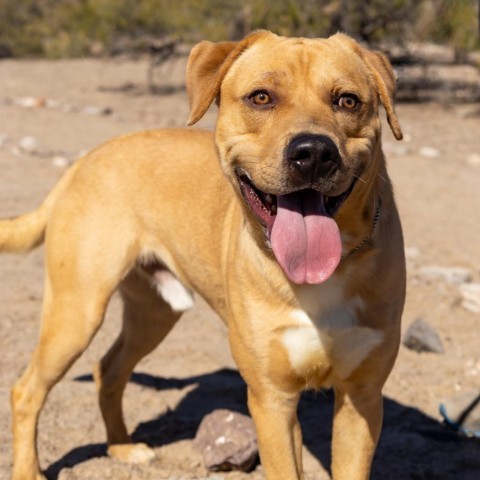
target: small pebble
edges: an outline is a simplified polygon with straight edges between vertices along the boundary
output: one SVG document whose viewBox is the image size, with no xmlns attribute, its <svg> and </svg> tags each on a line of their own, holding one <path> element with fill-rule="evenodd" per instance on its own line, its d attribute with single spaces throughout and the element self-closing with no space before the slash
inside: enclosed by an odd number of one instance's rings
<svg viewBox="0 0 480 480">
<path fill-rule="evenodd" d="M 472 272 L 468 269 L 461 267 L 445 267 L 433 265 L 420 268 L 418 272 L 420 276 L 426 279 L 438 280 L 442 280 L 450 284 L 455 285 L 459 285 L 465 283 L 471 282 L 473 277 Z"/>
<path fill-rule="evenodd" d="M 87 106 L 81 109 L 81 113 L 88 115 L 94 116 L 98 116 L 109 115 L 112 113 L 112 109 L 108 107 L 102 108 L 97 107 L 93 106 Z"/>
<path fill-rule="evenodd" d="M 405 347 L 418 352 L 444 353 L 444 349 L 443 344 L 436 330 L 423 319 L 417 318 L 410 326 L 405 334 L 402 342 Z"/>
<path fill-rule="evenodd" d="M 438 158 L 440 155 L 440 151 L 437 149 L 432 147 L 424 146 L 426 147 L 421 147 L 419 150 L 419 154 L 424 157 L 429 158 Z"/>
<path fill-rule="evenodd" d="M 418 259 L 420 255 L 420 251 L 419 248 L 415 247 L 406 247 L 405 249 L 405 253 L 406 259 L 412 261 Z"/>
<path fill-rule="evenodd" d="M 32 154 L 37 152 L 39 147 L 39 143 L 38 141 L 35 137 L 31 136 L 24 136 L 19 140 L 18 145 L 19 149 L 24 152 L 30 153 Z"/>
<path fill-rule="evenodd" d="M 468 155 L 465 160 L 466 164 L 473 167 L 477 167 L 480 166 L 480 154 L 475 153 L 471 153 L 473 154 Z"/>
<path fill-rule="evenodd" d="M 6 134 L 4 133 L 0 133 L 0 147 L 6 145 L 11 142 L 11 141 L 10 137 Z"/>
<path fill-rule="evenodd" d="M 464 284 L 459 287 L 462 298 L 462 302 L 461 304 L 464 309 L 472 313 L 480 313 L 480 283 L 472 283 L 468 284 Z"/>
<path fill-rule="evenodd" d="M 69 159 L 66 157 L 61 155 L 57 155 L 53 157 L 52 162 L 53 165 L 59 168 L 63 168 L 67 167 L 70 163 Z"/>
<path fill-rule="evenodd" d="M 14 104 L 23 108 L 39 108 L 45 106 L 45 99 L 41 97 L 20 97 L 14 99 Z"/>
</svg>

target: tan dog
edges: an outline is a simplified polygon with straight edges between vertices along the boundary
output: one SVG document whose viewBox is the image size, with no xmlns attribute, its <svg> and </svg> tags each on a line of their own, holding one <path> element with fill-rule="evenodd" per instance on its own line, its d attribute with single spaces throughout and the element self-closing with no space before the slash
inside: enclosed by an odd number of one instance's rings
<svg viewBox="0 0 480 480">
<path fill-rule="evenodd" d="M 332 470 L 335 480 L 367 480 L 382 421 L 382 388 L 396 358 L 405 289 L 405 271 L 401 228 L 380 143 L 379 103 L 383 103 L 395 137 L 402 138 L 392 104 L 395 89 L 392 68 L 382 55 L 367 51 L 341 33 L 327 39 L 287 39 L 261 30 L 236 43 L 201 43 L 192 50 L 187 70 L 187 88 L 191 103 L 190 125 L 199 120 L 216 97 L 220 110 L 214 137 L 210 132 L 180 129 L 145 132 L 117 138 L 82 158 L 68 171 L 37 211 L 0 223 L 0 251 L 27 251 L 45 240 L 47 270 L 40 342 L 26 371 L 13 390 L 14 480 L 41 479 L 35 445 L 37 418 L 48 393 L 87 346 L 101 324 L 110 296 L 118 287 L 125 302 L 123 330 L 94 372 L 111 455 L 129 462 L 148 461 L 154 454 L 145 444 L 131 444 L 122 418 L 121 397 L 134 365 L 158 345 L 192 302 L 191 290 L 200 293 L 228 325 L 232 352 L 248 388 L 248 404 L 256 426 L 262 463 L 268 480 L 302 479 L 302 436 L 295 409 L 302 389 L 333 386 L 335 393 Z"/>
</svg>

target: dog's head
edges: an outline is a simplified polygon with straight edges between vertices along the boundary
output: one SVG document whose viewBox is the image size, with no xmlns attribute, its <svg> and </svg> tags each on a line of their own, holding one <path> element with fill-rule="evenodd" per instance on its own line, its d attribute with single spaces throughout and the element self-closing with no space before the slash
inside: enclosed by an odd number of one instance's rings
<svg viewBox="0 0 480 480">
<path fill-rule="evenodd" d="M 393 109 L 395 79 L 389 62 L 382 54 L 368 51 L 346 35 L 338 34 L 326 39 L 283 38 L 266 31 L 257 31 L 239 42 L 210 43 L 202 42 L 192 49 L 187 68 L 187 89 L 191 105 L 190 125 L 198 121 L 216 97 L 219 108 L 215 137 L 222 167 L 253 217 L 252 221 L 256 228 L 263 229 L 277 259 L 290 280 L 296 283 L 320 283 L 331 275 L 340 261 L 342 248 L 339 230 L 334 218 L 354 189 L 358 178 L 371 183 L 383 160 L 379 150 L 380 131 L 379 102 L 384 105 L 389 123 L 396 138 L 401 139 L 402 133 Z"/>
</svg>

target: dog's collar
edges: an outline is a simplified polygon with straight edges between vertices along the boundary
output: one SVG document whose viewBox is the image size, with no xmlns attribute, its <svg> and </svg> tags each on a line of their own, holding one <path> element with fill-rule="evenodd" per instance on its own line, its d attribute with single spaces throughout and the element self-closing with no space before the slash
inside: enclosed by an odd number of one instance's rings
<svg viewBox="0 0 480 480">
<path fill-rule="evenodd" d="M 363 239 L 359 244 L 342 256 L 342 260 L 350 256 L 355 254 L 368 244 L 371 240 L 374 233 L 379 222 L 382 202 L 382 198 L 379 196 L 377 200 L 377 204 L 375 212 L 373 219 L 372 226 L 371 230 L 368 236 Z"/>
</svg>

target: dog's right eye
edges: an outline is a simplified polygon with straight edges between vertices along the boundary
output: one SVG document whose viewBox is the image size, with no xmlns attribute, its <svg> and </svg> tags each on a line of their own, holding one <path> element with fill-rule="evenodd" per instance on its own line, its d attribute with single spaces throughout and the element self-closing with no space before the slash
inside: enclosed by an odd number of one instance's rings
<svg viewBox="0 0 480 480">
<path fill-rule="evenodd" d="M 268 93 L 268 92 L 261 90 L 263 91 L 256 91 L 254 92 L 248 97 L 251 103 L 255 105 L 262 106 L 268 105 L 272 103 L 272 99 Z"/>
</svg>

